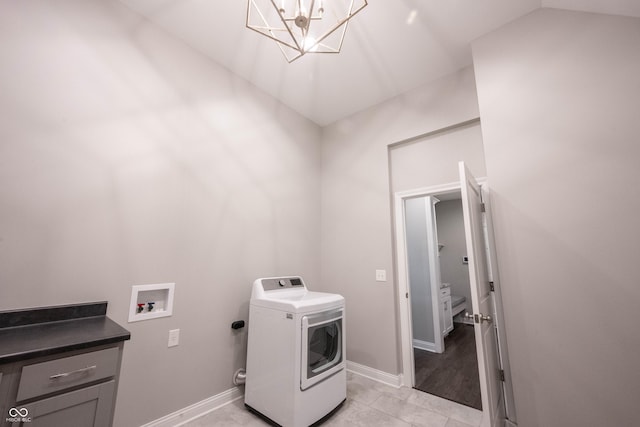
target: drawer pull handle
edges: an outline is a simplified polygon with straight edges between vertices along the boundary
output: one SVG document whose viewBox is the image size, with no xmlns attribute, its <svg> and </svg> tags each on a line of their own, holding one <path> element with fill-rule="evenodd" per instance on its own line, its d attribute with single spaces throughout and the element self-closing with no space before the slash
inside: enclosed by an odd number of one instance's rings
<svg viewBox="0 0 640 427">
<path fill-rule="evenodd" d="M 49 377 L 50 380 L 57 380 L 69 377 L 69 376 L 79 374 L 84 374 L 96 369 L 98 367 L 95 365 L 87 367 L 68 372 L 64 373 L 56 374 Z"/>
</svg>

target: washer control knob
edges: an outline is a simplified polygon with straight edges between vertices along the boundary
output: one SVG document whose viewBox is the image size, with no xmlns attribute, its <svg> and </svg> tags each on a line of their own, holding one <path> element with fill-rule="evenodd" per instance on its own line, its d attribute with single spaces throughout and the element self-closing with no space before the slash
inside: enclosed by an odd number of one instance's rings
<svg viewBox="0 0 640 427">
<path fill-rule="evenodd" d="M 278 283 L 280 287 L 284 287 L 286 283 L 285 280 L 281 279 L 278 282 Z"/>
</svg>

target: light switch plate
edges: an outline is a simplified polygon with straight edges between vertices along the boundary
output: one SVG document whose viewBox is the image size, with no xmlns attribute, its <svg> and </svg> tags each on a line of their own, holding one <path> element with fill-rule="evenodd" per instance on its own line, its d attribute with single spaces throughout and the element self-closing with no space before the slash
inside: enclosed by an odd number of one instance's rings
<svg viewBox="0 0 640 427">
<path fill-rule="evenodd" d="M 169 330 L 168 347 L 173 347 L 178 345 L 179 343 L 179 337 L 180 329 Z"/>
<path fill-rule="evenodd" d="M 386 270 L 376 270 L 376 281 L 385 282 L 386 282 Z"/>
</svg>

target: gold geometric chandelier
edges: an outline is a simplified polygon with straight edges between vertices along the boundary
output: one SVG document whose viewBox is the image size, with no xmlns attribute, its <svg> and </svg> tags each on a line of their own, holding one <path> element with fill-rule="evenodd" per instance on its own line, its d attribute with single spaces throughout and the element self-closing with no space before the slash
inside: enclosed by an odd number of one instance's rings
<svg viewBox="0 0 640 427">
<path fill-rule="evenodd" d="M 289 63 L 308 53 L 340 53 L 349 20 L 367 5 L 367 0 L 248 0 L 247 15 L 247 27 L 277 42 L 278 46 Z"/>
</svg>

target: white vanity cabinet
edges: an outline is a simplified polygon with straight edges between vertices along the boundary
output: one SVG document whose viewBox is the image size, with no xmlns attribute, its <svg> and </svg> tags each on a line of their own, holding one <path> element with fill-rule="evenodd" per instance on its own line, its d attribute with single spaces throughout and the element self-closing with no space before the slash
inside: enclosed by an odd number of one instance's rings
<svg viewBox="0 0 640 427">
<path fill-rule="evenodd" d="M 453 329 L 453 318 L 451 302 L 450 287 L 445 287 L 440 289 L 440 306 L 442 323 L 442 332 L 445 336 L 450 333 Z"/>
</svg>

